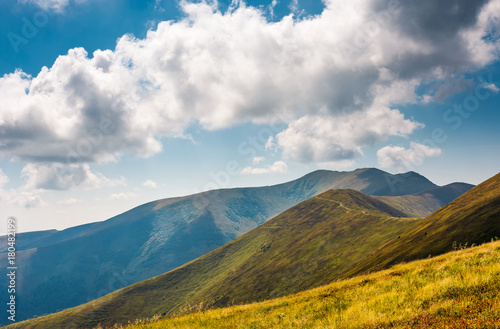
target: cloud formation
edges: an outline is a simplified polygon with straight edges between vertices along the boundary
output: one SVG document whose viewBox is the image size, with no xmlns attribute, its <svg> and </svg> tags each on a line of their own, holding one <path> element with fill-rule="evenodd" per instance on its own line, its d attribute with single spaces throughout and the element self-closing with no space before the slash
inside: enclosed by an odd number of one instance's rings
<svg viewBox="0 0 500 329">
<path fill-rule="evenodd" d="M 283 155 L 297 162 L 324 162 L 348 160 L 362 154 L 362 146 L 372 146 L 376 143 L 384 140 L 390 136 L 405 136 L 412 133 L 416 129 L 424 125 L 407 119 L 398 111 L 383 107 L 371 109 L 365 112 L 356 112 L 349 114 L 335 117 L 323 116 L 305 116 L 293 122 L 283 131 L 277 135 L 278 144 L 283 150 Z"/>
<path fill-rule="evenodd" d="M 97 180 L 84 165 L 95 162 L 118 161 L 125 152 L 145 158 L 162 151 L 161 138 L 187 138 L 186 129 L 195 122 L 207 130 L 221 129 L 248 122 L 271 123 L 276 121 L 276 112 L 285 113 L 289 126 L 277 138 L 285 155 L 300 162 L 349 159 L 361 152 L 361 148 L 392 135 L 408 135 L 420 125 L 405 118 L 394 106 L 420 101 L 414 90 L 423 82 L 440 81 L 489 64 L 498 58 L 499 42 L 493 31 L 499 31 L 498 15 L 500 1 L 426 0 L 410 3 L 391 0 L 354 0 L 350 1 L 326 1 L 322 15 L 298 19 L 288 15 L 278 22 L 269 22 L 261 10 L 241 4 L 221 14 L 213 4 L 180 2 L 187 17 L 177 22 L 162 22 L 142 40 L 126 34 L 118 41 L 115 50 L 97 50 L 91 57 L 83 48 L 76 48 L 59 57 L 50 68 L 44 67 L 36 77 L 17 71 L 0 79 L 0 156 L 28 163 L 26 174 L 33 186 L 63 189 L 80 185 L 97 186 Z M 55 182 L 50 173 L 55 164 L 64 164 L 77 177 Z M 46 6 L 63 6 L 67 1 L 35 1 Z M 364 117 L 372 117 L 367 132 L 360 129 Z M 307 132 L 307 125 L 317 126 L 319 131 Z M 303 137 L 298 145 L 291 144 L 299 135 Z M 384 124 L 402 124 L 401 130 Z M 361 123 L 353 121 L 358 116 Z"/>
<path fill-rule="evenodd" d="M 378 150 L 377 153 L 378 161 L 380 166 L 386 168 L 401 168 L 406 170 L 414 168 L 416 166 L 421 165 L 426 157 L 433 157 L 441 155 L 442 151 L 440 148 L 432 148 L 426 145 L 413 142 L 411 142 L 409 150 L 403 147 L 397 146 L 386 146 Z"/>
<path fill-rule="evenodd" d="M 24 167 L 21 174 L 28 180 L 25 188 L 31 189 L 60 190 L 65 190 L 77 187 L 86 188 L 96 188 L 106 186 L 126 185 L 124 178 L 113 180 L 107 178 L 101 174 L 92 172 L 88 164 L 65 165 L 56 163 L 51 165 L 33 164 L 29 164 Z"/>
<path fill-rule="evenodd" d="M 70 205 L 80 203 L 83 201 L 75 198 L 65 198 L 67 199 L 57 201 L 57 204 L 62 205 Z"/>
<path fill-rule="evenodd" d="M 5 202 L 9 204 L 19 206 L 17 207 L 29 208 L 40 207 L 46 204 L 38 194 L 37 191 L 28 189 L 25 187 L 17 189 L 13 189 L 5 190 L 4 187 L 9 181 L 8 176 L 3 173 L 2 169 L 0 169 L 0 202 Z"/>
<path fill-rule="evenodd" d="M 283 161 L 276 161 L 271 165 L 264 167 L 246 167 L 242 169 L 241 173 L 244 174 L 267 174 L 271 173 L 280 174 L 287 173 L 288 169 L 288 168 L 287 164 Z"/>
<path fill-rule="evenodd" d="M 128 199 L 131 198 L 137 197 L 137 194 L 131 192 L 123 193 L 124 192 L 120 193 L 111 194 L 109 198 L 112 200 Z"/>
<path fill-rule="evenodd" d="M 151 180 L 147 179 L 149 180 L 144 181 L 142 185 L 146 187 L 155 188 L 159 187 L 158 186 L 157 183 L 152 180 Z"/>
<path fill-rule="evenodd" d="M 61 12 L 70 4 L 70 0 L 18 0 L 19 3 L 30 3 L 36 5 L 42 9 L 47 10 L 53 10 L 57 12 Z M 75 2 L 80 3 L 87 1 L 88 0 L 75 0 Z"/>
</svg>

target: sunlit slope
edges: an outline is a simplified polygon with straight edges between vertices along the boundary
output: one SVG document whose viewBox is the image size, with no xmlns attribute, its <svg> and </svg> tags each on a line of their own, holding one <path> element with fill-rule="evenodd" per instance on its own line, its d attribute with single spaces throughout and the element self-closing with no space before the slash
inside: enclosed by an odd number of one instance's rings
<svg viewBox="0 0 500 329">
<path fill-rule="evenodd" d="M 386 242 L 408 229 L 419 220 L 394 217 L 405 215 L 374 198 L 353 190 L 331 190 L 299 204 L 239 238 L 189 263 L 162 275 L 130 286 L 91 302 L 69 310 L 19 324 L 20 327 L 53 328 L 65 327 L 91 328 L 100 323 L 111 326 L 117 323 L 126 323 L 137 318 L 146 318 L 158 314 L 170 316 L 180 312 L 194 311 L 200 308 L 212 308 L 263 300 L 290 294 L 331 282 Z"/>
<path fill-rule="evenodd" d="M 372 256 L 367 258 L 346 275 L 353 275 L 386 267 L 395 263 L 428 257 L 428 255 L 436 255 L 444 253 L 465 245 L 479 244 L 487 242 L 496 237 L 500 237 L 500 174 L 497 174 L 464 194 L 452 202 L 421 221 L 407 232 L 389 242 Z"/>
<path fill-rule="evenodd" d="M 449 203 L 474 187 L 474 185 L 463 183 L 453 183 L 424 192 L 409 195 L 397 196 L 377 196 L 378 199 L 405 213 L 411 217 L 425 217 Z"/>
<path fill-rule="evenodd" d="M 209 252 L 233 240 L 293 206 L 329 189 L 350 188 L 374 195 L 403 195 L 426 191 L 438 187 L 424 177 L 412 172 L 395 175 L 373 168 L 366 168 L 348 172 L 318 170 L 293 181 L 271 186 L 214 190 L 189 196 L 159 200 L 142 205 L 105 221 L 75 227 L 60 231 L 51 231 L 20 234 L 18 238 L 17 257 L 23 265 L 23 270 L 19 271 L 17 279 L 22 288 L 17 291 L 18 298 L 24 302 L 17 315 L 19 320 L 54 312 L 85 303 L 118 289 L 169 271 Z M 0 298 L 10 298 L 4 290 Z M 5 318 L 0 318 L 0 324 L 9 323 Z M 0 237 L 3 246 L 7 246 L 4 237 Z M 0 253 L 0 261 L 6 257 L 5 253 Z M 100 218 L 99 212 L 94 217 Z"/>
<path fill-rule="evenodd" d="M 480 246 L 450 253 L 433 258 L 395 266 L 387 270 L 334 283 L 294 295 L 264 302 L 196 313 L 172 319 L 160 320 L 153 318 L 125 328 L 128 329 L 194 328 L 378 328 L 500 328 L 500 240 Z"/>
</svg>

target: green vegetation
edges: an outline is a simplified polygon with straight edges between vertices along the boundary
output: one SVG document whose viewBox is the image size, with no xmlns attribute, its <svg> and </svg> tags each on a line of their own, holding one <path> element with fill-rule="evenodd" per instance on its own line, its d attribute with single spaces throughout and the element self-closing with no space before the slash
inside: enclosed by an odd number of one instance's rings
<svg viewBox="0 0 500 329">
<path fill-rule="evenodd" d="M 424 177 L 414 173 L 393 175 L 377 169 L 364 168 L 349 172 L 318 170 L 293 181 L 271 186 L 214 190 L 183 197 L 165 199 L 147 203 L 104 221 L 74 227 L 61 231 L 20 233 L 17 257 L 23 258 L 23 270 L 18 273 L 18 280 L 23 282 L 23 289 L 16 292 L 18 300 L 23 300 L 24 307 L 19 309 L 16 318 L 20 320 L 51 313 L 79 305 L 124 287 L 167 272 L 185 264 L 231 241 L 299 203 L 328 190 L 343 188 L 356 189 L 366 194 L 381 195 L 404 195 L 432 190 L 438 187 Z M 189 299 L 192 289 L 188 288 L 183 296 L 177 296 L 169 310 L 176 307 L 175 301 Z M 7 291 L 0 290 L 0 299 L 9 298 Z M 8 257 L 4 249 L 0 256 L 0 263 Z M 10 322 L 5 318 L 0 318 L 0 325 Z M 211 283 L 201 281 L 200 287 Z M 8 246 L 5 241 L 0 246 Z"/>
<path fill-rule="evenodd" d="M 500 240 L 480 246 L 450 253 L 433 258 L 395 266 L 387 270 L 338 282 L 290 296 L 264 302 L 200 312 L 176 318 L 157 321 L 140 321 L 136 324 L 125 327 L 129 329 L 184 328 L 388 328 L 499 328 L 500 318 Z"/>
<path fill-rule="evenodd" d="M 148 328 L 177 327 L 181 328 L 244 327 L 256 328 L 283 327 L 357 327 L 374 328 L 391 326 L 400 327 L 430 327 L 497 328 L 494 323 L 499 320 L 500 248 L 498 242 L 411 264 L 394 266 L 391 270 L 334 283 L 326 287 L 305 291 L 342 279 L 387 268 L 398 263 L 421 259 L 489 241 L 500 235 L 500 173 L 424 219 L 400 218 L 402 212 L 374 198 L 352 190 L 331 190 L 301 203 L 235 240 L 201 257 L 167 273 L 122 289 L 96 300 L 69 310 L 16 324 L 11 328 L 91 328 L 99 325 L 110 327 L 116 324 L 125 324 L 138 318 L 177 318 L 166 321 L 144 325 Z M 279 298 L 259 304 L 244 305 L 271 299 Z M 295 296 L 278 299 L 301 291 Z M 217 308 L 242 305 L 224 309 Z"/>
<path fill-rule="evenodd" d="M 412 228 L 404 233 L 400 237 L 389 242 L 372 256 L 366 259 L 344 275 L 345 277 L 385 268 L 399 262 L 425 258 L 431 255 L 438 255 L 453 250 L 453 244 L 464 245 L 480 244 L 487 242 L 496 237 L 500 237 L 500 173 L 475 187 L 452 202 L 431 215 L 420 221 Z"/>
<path fill-rule="evenodd" d="M 445 186 L 436 188 L 429 191 L 409 195 L 397 196 L 377 196 L 376 198 L 405 213 L 410 217 L 426 217 L 452 201 L 475 186 L 464 183 L 453 183 Z"/>
<path fill-rule="evenodd" d="M 29 327 L 46 328 L 67 327 L 90 328 L 100 323 L 107 326 L 156 315 L 171 316 L 207 309 L 264 300 L 287 295 L 329 283 L 387 242 L 401 234 L 420 220 L 394 217 L 404 214 L 373 198 L 353 190 L 331 190 L 301 203 L 239 238 L 195 260 L 167 273 L 122 289 L 89 303 L 51 315 L 19 323 L 18 328 Z"/>
</svg>

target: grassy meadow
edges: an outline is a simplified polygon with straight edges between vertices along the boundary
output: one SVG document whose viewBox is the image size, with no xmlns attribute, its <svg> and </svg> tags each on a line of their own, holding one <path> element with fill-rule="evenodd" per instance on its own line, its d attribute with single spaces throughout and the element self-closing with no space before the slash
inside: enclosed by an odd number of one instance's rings
<svg viewBox="0 0 500 329">
<path fill-rule="evenodd" d="M 337 282 L 293 295 L 263 302 L 199 312 L 171 319 L 161 319 L 157 317 L 147 320 L 141 320 L 123 328 L 132 329 L 177 328 L 389 328 L 500 328 L 500 240 L 479 246 L 455 251 L 436 257 L 398 265 L 386 270 Z"/>
</svg>

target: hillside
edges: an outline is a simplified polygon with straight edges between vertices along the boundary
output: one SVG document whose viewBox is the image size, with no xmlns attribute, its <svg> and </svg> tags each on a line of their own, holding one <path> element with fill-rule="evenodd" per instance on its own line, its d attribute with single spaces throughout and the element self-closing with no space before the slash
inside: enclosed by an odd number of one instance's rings
<svg viewBox="0 0 500 329">
<path fill-rule="evenodd" d="M 331 190 L 297 205 L 248 233 L 208 254 L 165 274 L 130 286 L 78 307 L 29 322 L 29 327 L 37 323 L 37 328 L 67 327 L 73 324 L 79 328 L 91 328 L 100 323 L 111 326 L 117 322 L 126 323 L 139 317 L 150 317 L 156 314 L 171 315 L 180 312 L 193 311 L 200 307 L 211 308 L 262 300 L 287 295 L 331 282 L 374 250 L 414 225 L 419 220 L 394 217 L 405 215 L 374 198 L 353 190 Z"/>
<path fill-rule="evenodd" d="M 448 185 L 440 187 L 424 192 L 409 195 L 399 196 L 377 196 L 378 199 L 405 213 L 411 217 L 425 217 L 449 203 L 461 195 L 474 187 L 474 185 L 463 183 L 453 183 Z"/>
<path fill-rule="evenodd" d="M 17 259 L 24 266 L 17 279 L 22 289 L 18 290 L 18 298 L 22 300 L 24 307 L 19 310 L 18 318 L 23 319 L 50 313 L 84 303 L 126 286 L 169 271 L 209 252 L 231 241 L 293 206 L 329 189 L 352 188 L 368 194 L 381 195 L 404 195 L 431 190 L 438 187 L 424 177 L 412 172 L 406 174 L 392 175 L 377 169 L 359 169 L 351 172 L 316 171 L 294 181 L 273 186 L 216 190 L 184 197 L 165 199 L 145 204 L 105 221 L 75 227 L 61 231 L 48 231 L 19 234 Z M 7 298 L 6 291 L 1 291 L 0 298 Z M 1 262 L 6 256 L 4 252 L 0 257 Z M 6 323 L 3 317 L 0 323 Z"/>
<path fill-rule="evenodd" d="M 124 328 L 131 329 L 175 328 L 355 328 L 493 328 L 498 328 L 500 321 L 500 240 L 480 246 L 450 253 L 433 258 L 395 266 L 387 270 L 334 283 L 294 295 L 263 302 L 196 313 L 172 319 L 161 320 L 157 317 Z"/>
<path fill-rule="evenodd" d="M 469 191 L 436 212 L 419 222 L 415 227 L 389 242 L 372 256 L 368 257 L 355 268 L 347 273 L 347 275 L 354 275 L 383 268 L 401 262 L 424 258 L 430 255 L 438 255 L 466 245 L 479 244 L 489 241 L 493 238 L 500 237 L 500 174 L 498 174 Z"/>
</svg>

